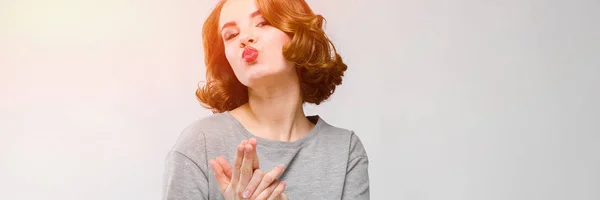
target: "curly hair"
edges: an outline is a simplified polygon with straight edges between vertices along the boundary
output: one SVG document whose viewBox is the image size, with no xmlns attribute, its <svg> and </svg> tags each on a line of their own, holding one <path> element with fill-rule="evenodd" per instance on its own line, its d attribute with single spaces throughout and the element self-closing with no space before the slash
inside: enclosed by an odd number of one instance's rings
<svg viewBox="0 0 600 200">
<path fill-rule="evenodd" d="M 329 98 L 334 92 L 337 86 L 342 83 L 342 77 L 347 68 L 338 52 L 323 30 L 324 17 L 315 14 L 304 0 L 257 0 L 258 9 L 266 20 L 273 26 L 287 34 L 292 40 L 284 45 L 282 51 L 284 58 L 295 63 L 296 71 L 299 77 L 301 96 L 304 103 L 313 103 L 318 105 Z M 236 77 L 225 55 L 224 43 L 218 31 L 218 26 L 221 9 L 226 0 L 220 0 L 203 24 L 203 46 L 205 55 L 206 75 L 206 84 L 196 89 L 196 95 L 203 107 L 219 113 L 232 110 L 248 102 L 248 89 Z"/>
</svg>

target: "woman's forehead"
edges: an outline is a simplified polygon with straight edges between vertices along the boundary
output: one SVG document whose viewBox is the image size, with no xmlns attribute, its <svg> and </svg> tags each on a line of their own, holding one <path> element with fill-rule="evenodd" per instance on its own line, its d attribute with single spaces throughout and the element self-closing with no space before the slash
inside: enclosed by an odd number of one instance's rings
<svg viewBox="0 0 600 200">
<path fill-rule="evenodd" d="M 227 0 L 222 7 L 219 19 L 219 27 L 221 27 L 226 23 L 246 19 L 251 17 L 252 13 L 258 10 L 255 0 Z"/>
</svg>

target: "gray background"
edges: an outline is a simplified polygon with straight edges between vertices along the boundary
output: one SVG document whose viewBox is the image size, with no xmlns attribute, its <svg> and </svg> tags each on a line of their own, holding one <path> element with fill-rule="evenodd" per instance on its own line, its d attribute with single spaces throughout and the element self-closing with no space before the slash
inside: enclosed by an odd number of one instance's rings
<svg viewBox="0 0 600 200">
<path fill-rule="evenodd" d="M 355 130 L 364 143 L 370 157 L 371 199 L 471 199 L 544 199 L 600 199 L 600 55 L 600 1 L 464 1 L 419 0 L 399 1 L 312 0 L 308 3 L 328 20 L 326 30 L 349 66 L 344 82 L 329 101 L 320 106 L 306 106 L 308 113 L 320 115 L 333 125 Z M 0 0 L 0 199 L 160 199 L 164 158 L 182 130 L 193 120 L 211 114 L 199 106 L 193 95 L 197 84 L 204 76 L 200 25 L 216 1 L 178 0 L 174 1 L 138 0 L 79 1 L 75 0 L 40 1 Z"/>
</svg>

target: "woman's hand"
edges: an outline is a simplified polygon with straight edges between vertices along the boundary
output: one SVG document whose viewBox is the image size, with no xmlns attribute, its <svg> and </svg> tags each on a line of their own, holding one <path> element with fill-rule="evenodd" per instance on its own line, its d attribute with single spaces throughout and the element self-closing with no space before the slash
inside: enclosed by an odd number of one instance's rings
<svg viewBox="0 0 600 200">
<path fill-rule="evenodd" d="M 260 169 L 256 169 L 253 174 L 252 178 L 242 194 L 242 198 L 257 199 L 288 199 L 280 197 L 286 195 L 282 193 L 285 190 L 286 184 L 284 181 L 280 182 L 276 180 L 284 171 L 283 165 L 278 165 L 269 172 L 264 172 Z"/>
<path fill-rule="evenodd" d="M 267 173 L 264 172 L 259 169 L 258 157 L 256 155 L 256 140 L 253 138 L 248 141 L 244 140 L 238 145 L 233 169 L 224 157 L 220 157 L 209 161 L 217 179 L 221 192 L 227 200 L 248 199 L 275 199 L 287 200 L 287 196 L 283 192 L 285 189 L 285 182 L 280 182 L 276 180 L 283 172 L 283 165 L 279 165 Z"/>
</svg>

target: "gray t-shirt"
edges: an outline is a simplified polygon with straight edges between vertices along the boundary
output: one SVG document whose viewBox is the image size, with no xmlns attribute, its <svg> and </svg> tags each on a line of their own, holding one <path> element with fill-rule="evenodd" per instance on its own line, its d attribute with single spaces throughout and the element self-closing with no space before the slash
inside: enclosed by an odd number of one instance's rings
<svg viewBox="0 0 600 200">
<path fill-rule="evenodd" d="M 229 162 L 233 163 L 237 145 L 243 140 L 253 137 L 257 139 L 257 153 L 262 171 L 269 171 L 279 164 L 284 164 L 285 170 L 278 180 L 286 181 L 286 188 L 284 192 L 291 200 L 308 199 L 312 200 L 323 199 L 331 200 L 336 199 L 369 199 L 368 157 L 360 139 L 351 131 L 329 125 L 318 116 L 309 116 L 308 119 L 316 125 L 305 137 L 292 142 L 288 142 L 269 140 L 257 137 L 248 132 L 229 112 L 225 112 L 212 115 L 200 120 L 196 121 L 184 130 L 171 151 L 167 156 L 164 177 L 164 199 L 173 200 L 183 199 L 188 200 L 203 200 L 224 199 L 220 191 L 212 169 L 208 163 L 209 159 L 224 156 Z"/>
</svg>

